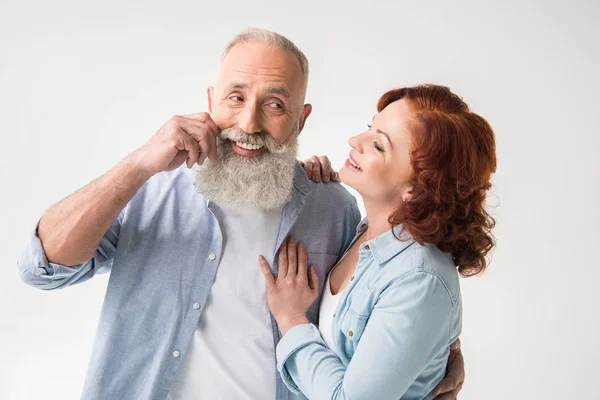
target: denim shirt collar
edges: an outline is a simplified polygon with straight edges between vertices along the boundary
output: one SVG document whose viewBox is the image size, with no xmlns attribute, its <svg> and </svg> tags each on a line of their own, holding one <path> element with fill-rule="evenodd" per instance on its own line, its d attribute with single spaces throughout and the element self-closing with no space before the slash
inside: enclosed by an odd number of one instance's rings
<svg viewBox="0 0 600 400">
<path fill-rule="evenodd" d="M 379 264 L 382 265 L 413 244 L 416 240 L 406 231 L 402 232 L 402 225 L 398 225 L 375 238 L 364 242 L 361 246 L 360 251 L 370 253 Z M 357 238 L 366 231 L 368 224 L 366 216 L 357 227 Z"/>
<path fill-rule="evenodd" d="M 310 181 L 307 176 L 303 168 L 298 161 L 295 165 L 293 185 L 294 187 L 305 195 L 307 195 L 311 192 Z"/>
</svg>

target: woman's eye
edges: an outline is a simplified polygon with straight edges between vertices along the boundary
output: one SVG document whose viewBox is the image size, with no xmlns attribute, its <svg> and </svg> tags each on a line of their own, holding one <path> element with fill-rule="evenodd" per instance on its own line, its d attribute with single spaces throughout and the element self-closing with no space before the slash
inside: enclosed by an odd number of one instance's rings
<svg viewBox="0 0 600 400">
<path fill-rule="evenodd" d="M 378 149 L 378 151 L 383 153 L 384 151 L 384 149 L 376 142 L 374 142 L 374 146 L 377 151 Z"/>
</svg>

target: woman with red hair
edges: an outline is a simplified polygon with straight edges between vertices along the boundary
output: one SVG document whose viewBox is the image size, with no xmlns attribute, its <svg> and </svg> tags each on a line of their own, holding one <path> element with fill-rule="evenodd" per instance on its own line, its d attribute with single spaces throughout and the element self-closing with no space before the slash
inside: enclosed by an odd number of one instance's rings
<svg viewBox="0 0 600 400">
<path fill-rule="evenodd" d="M 432 399 L 433 390 L 444 376 L 450 346 L 460 335 L 462 320 L 462 307 L 458 275 L 466 277 L 481 273 L 487 266 L 486 257 L 495 244 L 491 231 L 496 221 L 485 210 L 486 191 L 491 187 L 490 179 L 496 168 L 495 142 L 494 133 L 486 120 L 471 111 L 462 99 L 443 86 L 422 85 L 393 90 L 384 94 L 377 105 L 378 112 L 368 130 L 350 139 L 350 155 L 339 175 L 341 181 L 356 190 L 364 200 L 366 217 L 359 226 L 354 241 L 327 278 L 323 291 L 318 328 L 308 322 L 305 313 L 317 297 L 317 277 L 314 269 L 306 266 L 306 249 L 291 238 L 280 248 L 278 277 L 274 278 L 264 258 L 258 258 L 266 279 L 269 306 L 284 336 L 276 348 L 278 368 L 287 386 L 294 392 L 302 392 L 310 399 Z"/>
</svg>

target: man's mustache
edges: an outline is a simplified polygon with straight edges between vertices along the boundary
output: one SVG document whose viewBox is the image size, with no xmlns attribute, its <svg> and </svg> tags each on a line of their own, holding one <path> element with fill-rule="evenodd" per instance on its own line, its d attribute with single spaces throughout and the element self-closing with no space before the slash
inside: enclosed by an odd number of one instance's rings
<svg viewBox="0 0 600 400">
<path fill-rule="evenodd" d="M 249 134 L 237 128 L 226 128 L 220 131 L 219 136 L 223 139 L 251 144 L 256 145 L 265 146 L 267 141 L 268 133 L 263 131 L 251 134 Z"/>
<path fill-rule="evenodd" d="M 269 153 L 280 155 L 286 152 L 290 142 L 281 144 L 277 143 L 269 133 L 265 131 L 256 132 L 256 133 L 249 134 L 238 128 L 231 128 L 226 128 L 221 130 L 218 137 L 224 141 L 227 140 L 247 143 L 250 144 L 263 146 Z M 221 142 L 221 146 L 225 143 Z"/>
</svg>

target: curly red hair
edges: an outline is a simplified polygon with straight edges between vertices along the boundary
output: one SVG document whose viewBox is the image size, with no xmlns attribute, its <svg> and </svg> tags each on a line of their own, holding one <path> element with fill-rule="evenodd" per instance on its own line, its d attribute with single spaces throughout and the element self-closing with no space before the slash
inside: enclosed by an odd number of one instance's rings
<svg viewBox="0 0 600 400">
<path fill-rule="evenodd" d="M 486 192 L 491 186 L 490 177 L 496 171 L 495 137 L 493 130 L 485 119 L 472 112 L 464 101 L 447 87 L 435 85 L 421 85 L 392 90 L 382 95 L 377 106 L 378 112 L 397 100 L 404 99 L 408 103 L 412 119 L 411 127 L 410 160 L 413 172 L 410 196 L 388 219 L 393 226 L 401 225 L 420 244 L 433 244 L 441 250 L 452 254 L 454 262 L 463 277 L 472 276 L 484 271 L 487 266 L 486 256 L 496 244 L 491 231 L 495 225 L 495 220 L 488 213 L 485 206 Z"/>
</svg>

